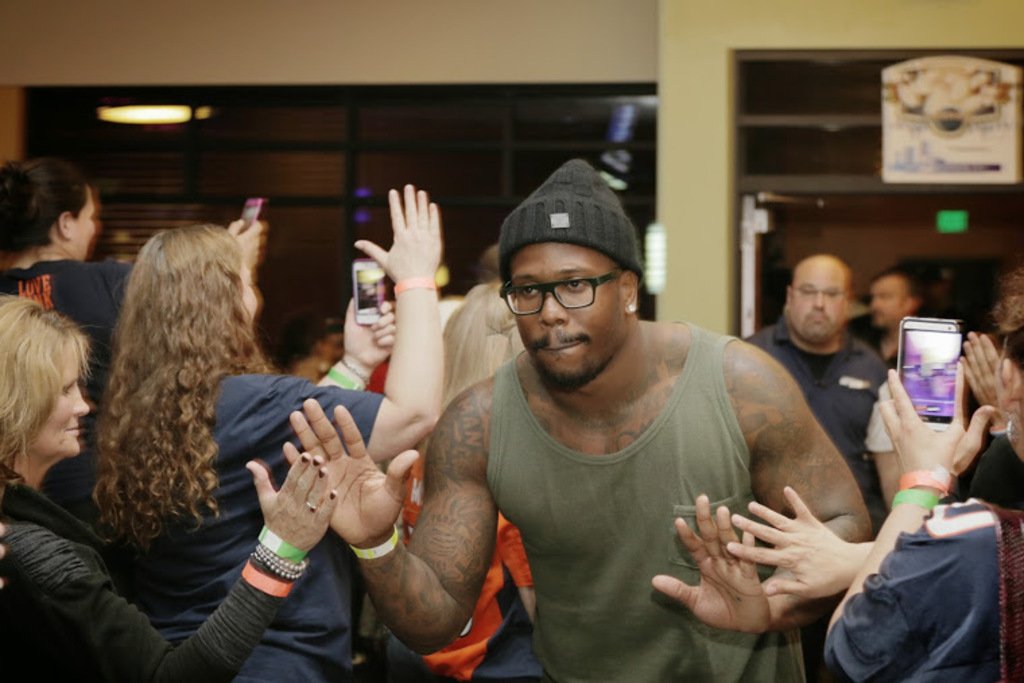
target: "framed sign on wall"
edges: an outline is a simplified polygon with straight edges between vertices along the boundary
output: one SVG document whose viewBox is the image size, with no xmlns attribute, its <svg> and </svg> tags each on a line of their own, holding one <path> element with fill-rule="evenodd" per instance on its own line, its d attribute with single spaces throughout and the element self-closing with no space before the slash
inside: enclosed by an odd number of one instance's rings
<svg viewBox="0 0 1024 683">
<path fill-rule="evenodd" d="M 931 56 L 905 61 L 882 70 L 882 101 L 883 181 L 889 183 L 1016 183 L 1021 181 L 1021 67 L 967 56 Z"/>
</svg>

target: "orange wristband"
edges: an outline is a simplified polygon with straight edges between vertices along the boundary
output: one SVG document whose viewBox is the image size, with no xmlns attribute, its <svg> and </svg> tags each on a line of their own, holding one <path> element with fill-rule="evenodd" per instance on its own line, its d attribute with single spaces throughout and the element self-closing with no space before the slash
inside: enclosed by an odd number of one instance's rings
<svg viewBox="0 0 1024 683">
<path fill-rule="evenodd" d="M 254 588 L 271 596 L 283 598 L 287 596 L 292 589 L 293 583 L 280 580 L 269 576 L 261 572 L 253 566 L 251 562 L 247 561 L 242 573 L 242 578 Z"/>
<path fill-rule="evenodd" d="M 427 289 L 436 291 L 437 287 L 434 278 L 428 277 L 415 277 L 401 280 L 397 282 L 394 288 L 395 297 L 410 289 Z"/>
<path fill-rule="evenodd" d="M 944 495 L 948 495 L 952 482 L 952 478 L 949 472 L 941 466 L 938 466 L 932 470 L 919 470 L 907 472 L 900 477 L 899 484 L 899 489 L 904 490 L 919 486 L 931 487 L 940 490 Z"/>
</svg>

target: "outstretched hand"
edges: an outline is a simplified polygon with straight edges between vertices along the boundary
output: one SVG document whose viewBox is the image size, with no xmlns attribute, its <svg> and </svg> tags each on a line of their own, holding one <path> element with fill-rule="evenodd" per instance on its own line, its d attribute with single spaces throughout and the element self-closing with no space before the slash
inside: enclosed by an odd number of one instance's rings
<svg viewBox="0 0 1024 683">
<path fill-rule="evenodd" d="M 331 521 L 331 528 L 349 544 L 357 546 L 378 545 L 391 536 L 404 499 L 405 482 L 418 455 L 415 450 L 407 450 L 397 455 L 390 463 L 385 475 L 367 454 L 364 442 L 351 416 L 343 406 L 336 406 L 334 413 L 335 423 L 342 436 L 329 421 L 318 403 L 309 398 L 303 405 L 303 412 L 293 412 L 290 417 L 291 424 L 305 450 L 324 457 L 329 480 L 338 493 L 339 500 Z M 286 444 L 286 456 L 294 458 L 298 451 L 290 444 Z"/>
<path fill-rule="evenodd" d="M 291 545 L 301 550 L 308 551 L 321 539 L 326 532 L 337 502 L 337 493 L 329 488 L 329 483 L 323 457 L 304 453 L 294 458 L 284 483 L 279 491 L 275 491 L 269 470 L 263 462 L 254 460 L 247 463 L 246 467 L 252 475 L 266 527 Z"/>
<path fill-rule="evenodd" d="M 725 506 L 719 507 L 713 518 L 709 498 L 703 494 L 696 500 L 696 521 L 701 536 L 696 535 L 682 518 L 674 521 L 680 539 L 690 552 L 700 571 L 700 586 L 691 586 L 672 576 L 658 575 L 651 580 L 654 588 L 686 606 L 701 621 L 713 627 L 759 634 L 769 627 L 771 620 L 769 602 L 759 579 L 755 563 L 738 558 L 727 552 L 726 546 L 739 540 L 730 522 L 730 512 Z M 744 532 L 742 544 L 749 547 L 754 545 L 754 535 Z"/>
<path fill-rule="evenodd" d="M 355 246 L 380 264 L 391 279 L 396 283 L 406 279 L 424 277 L 433 279 L 440 263 L 442 252 L 441 221 L 438 205 L 429 201 L 428 194 L 422 190 L 417 191 L 413 185 L 405 185 L 404 190 L 404 207 L 402 199 L 397 190 L 391 189 L 388 196 L 393 233 L 393 243 L 390 250 L 386 251 L 374 243 L 367 240 L 356 241 Z"/>
<path fill-rule="evenodd" d="M 783 494 L 796 514 L 795 518 L 789 518 L 755 501 L 748 505 L 749 512 L 763 519 L 769 524 L 761 524 L 737 514 L 732 516 L 732 522 L 737 528 L 774 547 L 759 547 L 732 542 L 727 544 L 727 551 L 735 557 L 755 563 L 775 566 L 782 570 L 763 582 L 765 593 L 769 596 L 790 594 L 803 598 L 817 598 L 835 595 L 848 588 L 870 549 L 871 543 L 855 544 L 844 541 L 816 518 L 794 489 L 786 486 Z"/>
</svg>

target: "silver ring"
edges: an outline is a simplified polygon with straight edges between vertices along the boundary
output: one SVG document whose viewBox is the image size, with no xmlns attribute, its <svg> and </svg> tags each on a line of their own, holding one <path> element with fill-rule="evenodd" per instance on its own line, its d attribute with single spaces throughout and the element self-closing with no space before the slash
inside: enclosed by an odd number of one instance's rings
<svg viewBox="0 0 1024 683">
<path fill-rule="evenodd" d="M 304 502 L 306 506 L 310 511 L 315 513 L 317 509 L 317 506 L 311 503 L 308 500 Z"/>
</svg>

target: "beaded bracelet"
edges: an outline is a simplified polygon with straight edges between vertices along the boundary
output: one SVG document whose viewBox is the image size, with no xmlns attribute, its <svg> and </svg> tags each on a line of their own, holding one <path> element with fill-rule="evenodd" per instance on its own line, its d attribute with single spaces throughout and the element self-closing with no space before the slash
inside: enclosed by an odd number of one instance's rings
<svg viewBox="0 0 1024 683">
<path fill-rule="evenodd" d="M 370 380 L 370 376 L 349 362 L 343 357 L 339 362 L 363 382 L 364 386 L 368 384 Z"/>
<path fill-rule="evenodd" d="M 300 562 L 295 562 L 282 558 L 275 553 L 262 543 L 258 543 L 255 549 L 254 553 L 264 562 L 275 567 L 279 567 L 281 570 L 290 574 L 301 574 L 308 567 L 309 561 L 308 556 Z"/>
<path fill-rule="evenodd" d="M 294 581 L 302 576 L 309 563 L 309 557 L 305 558 L 302 562 L 296 563 L 280 558 L 268 548 L 262 544 L 258 544 L 253 552 L 251 557 L 261 569 L 265 569 L 269 572 L 285 580 Z"/>
</svg>

